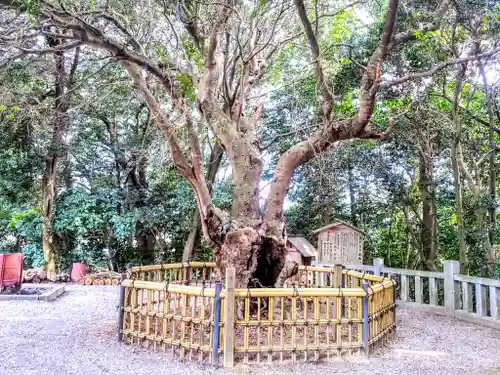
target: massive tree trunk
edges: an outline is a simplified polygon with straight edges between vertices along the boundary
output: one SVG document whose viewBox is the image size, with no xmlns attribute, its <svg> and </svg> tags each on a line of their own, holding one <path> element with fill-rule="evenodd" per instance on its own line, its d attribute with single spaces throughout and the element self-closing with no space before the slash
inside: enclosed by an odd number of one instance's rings
<svg viewBox="0 0 500 375">
<path fill-rule="evenodd" d="M 58 260 L 57 247 L 54 240 L 54 235 L 52 227 L 53 214 L 57 197 L 57 168 L 58 162 L 67 152 L 64 148 L 63 136 L 68 124 L 68 117 L 67 112 L 69 108 L 74 75 L 77 67 L 79 54 L 79 49 L 76 49 L 75 56 L 70 70 L 67 74 L 65 64 L 65 57 L 62 51 L 54 53 L 55 68 L 54 73 L 55 96 L 54 117 L 52 136 L 49 150 L 46 156 L 45 165 L 42 181 L 43 199 L 43 205 L 42 209 L 43 217 L 43 239 L 42 237 L 44 260 L 44 268 L 47 272 L 49 280 L 52 280 L 57 272 L 57 264 Z M 51 48 L 57 47 L 61 41 L 51 38 L 47 38 L 48 43 Z"/>
<path fill-rule="evenodd" d="M 182 115 L 188 132 L 189 156 L 183 153 L 174 131 L 174 126 L 162 110 L 137 66 L 136 58 L 123 63 L 133 80 L 135 87 L 147 104 L 168 142 L 174 164 L 182 175 L 190 182 L 195 192 L 199 212 L 202 218 L 202 229 L 205 237 L 212 246 L 216 263 L 223 276 L 227 267 L 235 267 L 237 286 L 275 286 L 283 277 L 283 273 L 293 272 L 296 267 L 284 267 L 287 252 L 285 227 L 283 215 L 283 204 L 295 169 L 325 150 L 337 141 L 354 137 L 380 139 L 387 134 L 375 132 L 368 127 L 375 104 L 375 98 L 380 86 L 381 66 L 390 50 L 407 39 L 393 39 L 398 1 L 391 0 L 387 20 L 378 45 L 369 61 L 361 82 L 358 114 L 350 119 L 332 120 L 333 96 L 326 84 L 319 55 L 319 47 L 304 4 L 301 0 L 295 0 L 294 3 L 308 39 L 318 86 L 323 101 L 317 120 L 321 128 L 308 139 L 292 147 L 280 157 L 263 211 L 259 204 L 259 184 L 261 180 L 263 164 L 256 128 L 257 116 L 247 116 L 244 110 L 248 93 L 264 72 L 259 52 L 251 52 L 249 59 L 243 59 L 241 77 L 232 94 L 227 92 L 233 83 L 231 74 L 222 74 L 225 68 L 224 55 L 221 50 L 221 36 L 225 33 L 224 26 L 232 15 L 231 6 L 222 6 L 207 41 L 204 71 L 198 86 L 198 109 L 225 151 L 232 170 L 234 192 L 232 209 L 229 215 L 220 212 L 212 203 L 208 186 L 203 172 L 201 151 L 192 116 L 178 90 L 174 87 L 172 78 L 153 65 L 147 64 L 170 94 L 173 105 Z M 258 33 L 256 21 L 252 20 L 249 50 L 255 51 Z M 221 108 L 217 102 L 224 78 L 225 105 Z"/>
<path fill-rule="evenodd" d="M 196 105 L 202 117 L 225 151 L 232 170 L 234 190 L 233 204 L 230 214 L 223 213 L 213 205 L 203 169 L 201 149 L 193 115 L 176 84 L 174 76 L 139 55 L 126 52 L 119 44 L 90 33 L 83 35 L 86 43 L 102 47 L 119 56 L 133 81 L 134 86 L 143 98 L 156 122 L 164 133 L 175 166 L 191 185 L 195 193 L 204 237 L 212 247 L 217 265 L 223 276 L 226 267 L 235 267 L 237 286 L 275 286 L 282 274 L 297 267 L 283 267 L 287 251 L 283 207 L 285 198 L 295 169 L 327 149 L 337 141 L 354 138 L 369 139 L 384 139 L 395 124 L 390 118 L 388 131 L 381 133 L 369 127 L 378 91 L 409 80 L 412 76 L 381 82 L 382 65 L 389 53 L 405 43 L 415 39 L 415 30 L 409 30 L 395 35 L 395 24 L 399 0 L 390 0 L 386 22 L 379 41 L 364 70 L 360 88 L 358 111 L 352 118 L 338 120 L 331 118 L 335 98 L 326 83 L 315 33 L 302 0 L 294 0 L 295 7 L 307 37 L 321 102 L 316 120 L 319 129 L 307 139 L 290 148 L 279 159 L 263 210 L 259 206 L 259 184 L 261 180 L 263 164 L 256 128 L 257 116 L 247 116 L 245 109 L 249 93 L 264 73 L 266 59 L 262 57 L 263 48 L 257 45 L 259 32 L 256 18 L 252 19 L 248 32 L 248 49 L 231 58 L 229 41 L 232 37 L 227 28 L 235 14 L 227 1 L 220 5 L 218 14 L 211 27 L 210 35 L 204 40 L 202 32 L 195 27 L 188 32 L 197 37 L 199 49 L 205 57 L 203 74 L 198 80 Z M 183 152 L 173 124 L 156 99 L 140 69 L 141 65 L 147 65 L 148 72 L 156 77 L 170 97 L 173 107 L 179 115 L 175 124 L 182 122 L 187 130 L 188 151 Z M 444 0 L 438 9 L 432 23 L 423 27 L 426 31 L 438 29 L 441 18 L 449 5 L 449 1 Z M 239 69 L 239 79 L 234 79 Z M 223 52 L 221 44 L 226 48 Z"/>
</svg>

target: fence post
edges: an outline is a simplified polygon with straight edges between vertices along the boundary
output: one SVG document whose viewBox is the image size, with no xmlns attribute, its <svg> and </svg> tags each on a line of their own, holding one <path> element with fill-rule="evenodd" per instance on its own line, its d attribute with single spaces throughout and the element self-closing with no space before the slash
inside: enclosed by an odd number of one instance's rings
<svg viewBox="0 0 500 375">
<path fill-rule="evenodd" d="M 339 288 L 343 287 L 343 275 L 342 273 L 343 269 L 343 265 L 341 264 L 335 264 L 334 267 L 334 272 L 335 282 L 334 286 L 335 288 Z"/>
<path fill-rule="evenodd" d="M 235 313 L 235 288 L 236 284 L 235 267 L 226 268 L 226 281 L 224 299 L 224 340 L 223 344 L 224 362 L 224 367 L 234 367 L 234 335 Z"/>
<path fill-rule="evenodd" d="M 222 286 L 220 282 L 221 281 L 217 281 L 215 285 L 214 318 L 213 324 L 214 324 L 213 334 L 212 357 L 212 365 L 217 366 L 218 364 L 218 353 L 220 337 L 220 326 L 221 306 L 221 302 L 220 295 Z"/>
<path fill-rule="evenodd" d="M 122 329 L 123 331 L 124 317 L 125 294 L 125 288 L 123 285 L 123 281 L 127 278 L 131 278 L 131 271 L 132 265 L 130 262 L 127 266 L 126 272 L 125 274 L 121 273 L 120 285 L 119 304 L 118 308 L 119 312 L 118 321 L 118 342 L 121 342 L 123 340 Z"/>
<path fill-rule="evenodd" d="M 122 273 L 120 285 L 119 305 L 118 330 L 118 342 L 122 342 L 122 333 L 124 318 L 124 308 L 125 292 L 125 288 L 122 284 L 122 283 L 125 278 L 125 277 Z"/>
<path fill-rule="evenodd" d="M 185 285 L 190 285 L 191 277 L 191 267 L 190 262 L 188 259 L 187 264 L 185 276 Z"/>
<path fill-rule="evenodd" d="M 396 287 L 397 283 L 395 279 L 392 279 L 393 283 L 392 300 L 393 298 L 392 304 L 393 302 L 393 322 L 394 326 L 393 331 L 395 334 L 397 325 L 396 324 L 396 306 L 397 308 L 396 301 L 397 294 Z"/>
<path fill-rule="evenodd" d="M 334 287 L 337 288 L 344 288 L 345 286 L 343 280 L 343 265 L 341 264 L 335 264 L 334 267 Z M 345 298 L 341 296 L 341 317 L 345 316 Z"/>
<path fill-rule="evenodd" d="M 383 271 L 384 265 L 384 259 L 382 258 L 374 258 L 373 261 L 374 271 L 374 275 L 379 276 L 380 276 Z"/>
<path fill-rule="evenodd" d="M 455 274 L 459 274 L 460 270 L 460 265 L 458 261 L 444 260 L 444 302 L 445 312 L 447 315 L 454 316 L 455 314 L 455 309 L 458 307 L 456 302 L 457 298 L 455 285 L 454 276 Z"/>
<path fill-rule="evenodd" d="M 367 281 L 363 279 L 362 283 L 362 287 L 366 294 L 362 300 L 362 320 L 363 324 L 362 329 L 362 342 L 365 353 L 368 357 L 369 353 L 369 308 L 368 310 L 369 302 L 369 297 L 368 293 L 369 285 Z"/>
<path fill-rule="evenodd" d="M 132 267 L 133 267 L 132 263 L 128 263 L 126 266 L 126 278 L 131 279 L 132 277 Z"/>
</svg>

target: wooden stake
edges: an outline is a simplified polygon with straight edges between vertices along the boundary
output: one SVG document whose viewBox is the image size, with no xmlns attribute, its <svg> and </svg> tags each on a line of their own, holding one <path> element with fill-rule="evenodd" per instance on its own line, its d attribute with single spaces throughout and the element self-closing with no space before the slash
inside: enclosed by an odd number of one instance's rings
<svg viewBox="0 0 500 375">
<path fill-rule="evenodd" d="M 226 269 L 226 287 L 224 299 L 224 340 L 223 344 L 224 362 L 224 367 L 234 367 L 234 343 L 235 321 L 235 289 L 236 283 L 235 268 L 231 267 Z"/>
</svg>

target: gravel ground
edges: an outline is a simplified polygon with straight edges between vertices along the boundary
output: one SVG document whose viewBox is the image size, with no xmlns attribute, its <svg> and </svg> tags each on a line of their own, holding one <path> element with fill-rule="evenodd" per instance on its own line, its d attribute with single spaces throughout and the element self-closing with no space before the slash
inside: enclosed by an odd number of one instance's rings
<svg viewBox="0 0 500 375">
<path fill-rule="evenodd" d="M 0 302 L 0 374 L 5 375 L 160 375 L 257 374 L 310 374 L 321 373 L 351 375 L 393 375 L 460 374 L 479 375 L 500 374 L 500 331 L 485 328 L 446 317 L 398 308 L 398 334 L 387 349 L 368 359 L 357 357 L 337 360 L 327 364 L 308 364 L 265 366 L 239 366 L 231 372 L 179 362 L 162 353 L 155 353 L 131 346 L 116 343 L 116 328 L 118 288 L 111 286 L 89 287 L 71 285 L 60 299 L 48 303 L 33 301 Z"/>
</svg>

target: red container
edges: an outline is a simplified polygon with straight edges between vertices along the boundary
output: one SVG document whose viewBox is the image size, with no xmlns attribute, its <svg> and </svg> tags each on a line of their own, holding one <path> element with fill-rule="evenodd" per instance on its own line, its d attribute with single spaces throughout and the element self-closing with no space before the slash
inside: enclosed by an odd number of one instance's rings
<svg viewBox="0 0 500 375">
<path fill-rule="evenodd" d="M 0 291 L 5 287 L 15 285 L 20 286 L 22 282 L 22 273 L 24 254 L 20 253 L 11 253 L 7 254 L 0 254 Z"/>
<path fill-rule="evenodd" d="M 71 277 L 72 281 L 76 282 L 81 279 L 85 277 L 87 274 L 87 267 L 85 264 L 77 263 L 73 263 Z"/>
</svg>

